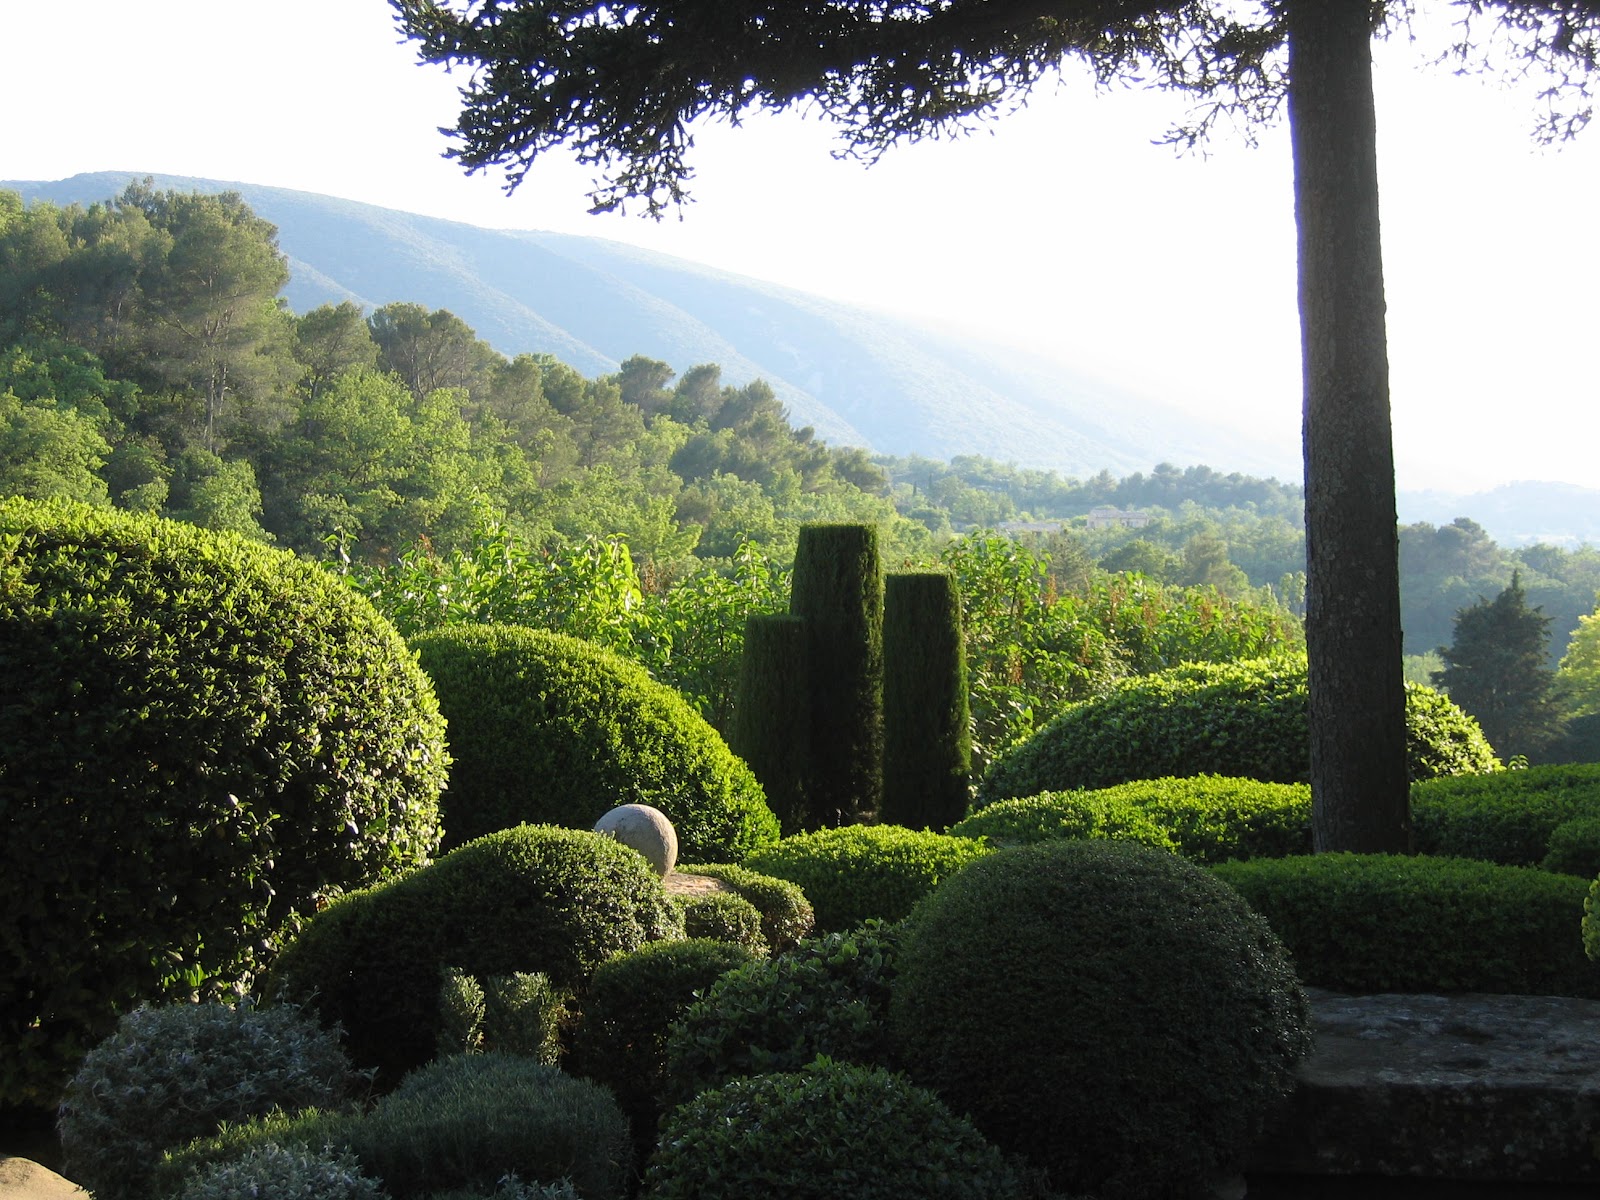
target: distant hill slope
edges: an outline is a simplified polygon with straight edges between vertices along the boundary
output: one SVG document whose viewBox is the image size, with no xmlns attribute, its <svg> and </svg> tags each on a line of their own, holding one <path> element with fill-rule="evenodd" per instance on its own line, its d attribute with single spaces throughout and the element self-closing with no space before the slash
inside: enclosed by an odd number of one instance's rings
<svg viewBox="0 0 1600 1200">
<path fill-rule="evenodd" d="M 549 352 L 588 376 L 608 372 L 634 353 L 662 360 L 680 371 L 698 363 L 719 363 L 729 384 L 764 377 L 788 407 L 796 424 L 811 424 L 825 440 L 897 455 L 918 454 L 941 460 L 968 453 L 1080 477 L 1106 469 L 1119 476 L 1166 461 L 1259 475 L 1298 476 L 1293 458 L 1151 399 L 1075 373 L 1068 367 L 785 288 L 602 239 L 527 231 L 496 231 L 308 193 L 244 183 L 155 175 L 153 184 L 162 189 L 239 192 L 258 214 L 275 224 L 293 276 L 285 296 L 296 311 L 350 299 L 370 308 L 404 300 L 454 312 L 503 353 Z M 116 196 L 139 173 L 105 172 L 54 182 L 0 182 L 31 200 L 86 204 Z"/>
</svg>

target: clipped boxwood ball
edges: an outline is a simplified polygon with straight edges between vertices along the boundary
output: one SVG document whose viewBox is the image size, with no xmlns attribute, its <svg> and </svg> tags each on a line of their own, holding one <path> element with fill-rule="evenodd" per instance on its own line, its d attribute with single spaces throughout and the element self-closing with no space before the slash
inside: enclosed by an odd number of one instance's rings
<svg viewBox="0 0 1600 1200">
<path fill-rule="evenodd" d="M 703 1200 L 707 1197 L 780 1196 L 785 1200 L 983 1200 L 1019 1196 L 1023 1184 L 994 1146 L 929 1092 L 886 1070 L 823 1060 L 798 1071 L 738 1079 L 701 1094 L 669 1116 L 645 1177 L 644 1200 Z"/>
<path fill-rule="evenodd" d="M 748 857 L 743 864 L 750 870 L 797 883 L 813 906 L 818 933 L 849 928 L 871 918 L 893 921 L 907 916 L 917 902 L 942 881 L 991 851 L 984 842 L 925 830 L 916 831 L 893 825 L 854 825 L 794 835 Z"/>
<path fill-rule="evenodd" d="M 368 602 L 320 567 L 245 539 L 128 513 L 0 500 L 0 672 L 7 681 L 0 716 L 0 933 L 6 980 L 0 988 L 0 1102 L 52 1106 L 81 1056 L 139 1002 L 227 993 L 247 983 L 289 930 L 331 890 L 363 886 L 427 861 L 438 840 L 437 801 L 447 771 L 442 725 L 431 689 L 402 640 Z"/>
<path fill-rule="evenodd" d="M 1121 1200 L 1198 1191 L 1247 1151 L 1272 1107 L 1293 1088 L 1293 1066 L 1310 1050 L 1309 1013 L 1288 956 L 1265 923 L 1231 890 L 1207 872 L 1169 853 L 1126 842 L 1056 841 L 1003 850 L 973 864 L 936 890 L 907 923 L 891 988 L 890 1020 L 896 1046 L 910 1075 L 968 1114 L 985 1137 L 1047 1170 L 1055 1190 Z"/>
<path fill-rule="evenodd" d="M 678 874 L 713 878 L 732 889 L 737 895 L 751 903 L 761 913 L 761 933 L 771 952 L 777 954 L 792 948 L 814 929 L 815 920 L 814 909 L 798 884 L 762 874 L 735 864 L 696 864 L 680 867 Z"/>
<path fill-rule="evenodd" d="M 442 809 L 447 847 L 523 822 L 591 829 L 602 816 L 619 805 L 637 803 L 660 809 L 675 828 L 680 855 L 690 860 L 735 861 L 778 838 L 778 824 L 754 775 L 682 696 L 613 652 L 576 638 L 515 626 L 456 626 L 419 636 L 414 642 L 448 722 L 453 766 Z"/>
<path fill-rule="evenodd" d="M 492 834 L 446 854 L 430 866 L 398 880 L 344 896 L 315 917 L 279 957 L 265 983 L 266 995 L 303 1003 L 344 1028 L 350 1053 L 358 1066 L 380 1068 L 379 1086 L 392 1086 L 401 1074 L 432 1058 L 442 1028 L 439 1004 L 441 972 L 449 966 L 477 979 L 542 971 L 556 988 L 578 988 L 607 956 L 654 940 L 681 936 L 680 918 L 658 878 L 638 854 L 599 834 L 546 826 L 521 826 Z"/>
<path fill-rule="evenodd" d="M 1310 766 L 1309 703 L 1305 656 L 1286 656 L 1224 664 L 1190 664 L 1121 681 L 1105 695 L 1067 708 L 1032 737 L 996 760 L 977 790 L 974 807 L 981 808 L 998 800 L 1056 791 L 1103 788 L 1129 781 L 1211 774 L 1280 783 L 1308 783 Z M 1411 780 L 1495 770 L 1500 766 L 1476 722 L 1437 691 L 1409 683 L 1406 687 L 1407 759 Z"/>
</svg>

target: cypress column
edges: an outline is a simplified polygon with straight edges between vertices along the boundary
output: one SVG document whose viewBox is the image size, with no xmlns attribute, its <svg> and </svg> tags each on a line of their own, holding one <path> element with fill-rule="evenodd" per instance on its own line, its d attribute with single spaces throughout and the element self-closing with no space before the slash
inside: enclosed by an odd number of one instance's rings
<svg viewBox="0 0 1600 1200">
<path fill-rule="evenodd" d="M 965 816 L 969 800 L 971 757 L 968 693 L 959 590 L 950 572 L 891 573 L 886 580 L 883 631 L 884 752 L 882 821 L 917 829 L 928 828 L 941 832 Z"/>
<path fill-rule="evenodd" d="M 778 817 L 784 837 L 807 828 L 806 782 L 810 773 L 810 673 L 804 620 L 793 616 L 760 614 L 747 617 L 730 746 L 751 768 L 764 789 L 769 806 Z"/>
<path fill-rule="evenodd" d="M 876 528 L 861 524 L 820 524 L 801 527 L 794 566 L 790 612 L 805 621 L 810 662 L 812 775 L 808 789 L 807 828 L 835 827 L 859 821 L 865 813 L 878 811 L 881 801 L 882 767 L 882 626 L 883 592 Z"/>
</svg>

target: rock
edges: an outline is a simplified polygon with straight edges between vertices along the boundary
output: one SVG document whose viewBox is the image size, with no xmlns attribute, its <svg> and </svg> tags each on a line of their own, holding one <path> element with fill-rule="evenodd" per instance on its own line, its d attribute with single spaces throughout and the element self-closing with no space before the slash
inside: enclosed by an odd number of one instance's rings
<svg viewBox="0 0 1600 1200">
<path fill-rule="evenodd" d="M 58 1174 L 26 1158 L 14 1157 L 0 1157 L 0 1200 L 75 1200 L 88 1197 L 89 1193 Z"/>
<path fill-rule="evenodd" d="M 1554 997 L 1482 995 L 1346 995 L 1309 988 L 1317 1045 L 1300 1069 L 1297 1089 L 1249 1163 L 1249 1172 L 1312 1175 L 1369 1175 L 1556 1183 L 1600 1182 L 1600 1001 Z"/>
<path fill-rule="evenodd" d="M 595 831 L 612 837 L 643 855 L 658 875 L 665 877 L 671 873 L 676 862 L 678 850 L 677 836 L 671 823 L 664 814 L 652 806 L 641 804 L 626 804 L 610 810 L 594 826 Z"/>
</svg>

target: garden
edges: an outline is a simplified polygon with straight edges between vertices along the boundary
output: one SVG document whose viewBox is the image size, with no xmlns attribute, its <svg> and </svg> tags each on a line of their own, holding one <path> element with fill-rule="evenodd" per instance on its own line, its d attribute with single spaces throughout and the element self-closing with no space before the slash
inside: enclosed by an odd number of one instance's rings
<svg viewBox="0 0 1600 1200">
<path fill-rule="evenodd" d="M 373 590 L 284 551 L 160 519 L 70 505 L 0 500 L 0 664 L 12 685 L 0 707 L 0 1100 L 6 1120 L 55 1129 L 61 1173 L 103 1200 L 218 1200 L 243 1196 L 647 1200 L 768 1193 L 785 1197 L 1097 1197 L 1108 1200 L 1201 1196 L 1238 1169 L 1312 1048 L 1306 985 L 1346 992 L 1501 993 L 1600 998 L 1600 764 L 1504 770 L 1472 719 L 1430 688 L 1406 693 L 1413 855 L 1312 854 L 1305 661 L 1292 647 L 1205 662 L 1159 663 L 1060 701 L 984 743 L 1004 676 L 973 687 L 960 579 L 950 571 L 884 572 L 869 526 L 802 529 L 784 611 L 747 612 L 735 659 L 705 676 L 733 689 L 725 737 L 698 701 L 613 645 L 502 619 L 398 622 Z M 648 805 L 672 823 L 680 862 L 666 873 L 595 824 L 620 805 Z"/>
</svg>

